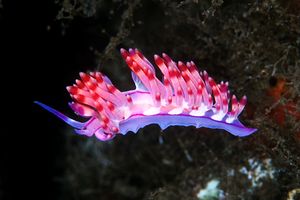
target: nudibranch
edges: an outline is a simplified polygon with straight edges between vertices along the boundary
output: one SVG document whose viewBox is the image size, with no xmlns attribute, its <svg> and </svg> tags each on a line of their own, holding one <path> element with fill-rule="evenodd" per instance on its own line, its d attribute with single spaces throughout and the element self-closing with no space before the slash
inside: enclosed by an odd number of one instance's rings
<svg viewBox="0 0 300 200">
<path fill-rule="evenodd" d="M 244 108 L 246 103 L 246 95 L 238 101 L 235 95 L 231 95 L 228 89 L 228 82 L 221 81 L 218 85 L 205 71 L 198 73 L 197 67 L 193 61 L 184 63 L 180 61 L 176 64 L 167 54 L 163 53 L 162 56 L 154 55 L 154 61 L 162 73 L 163 77 L 161 82 L 156 76 L 154 67 L 142 54 L 138 49 L 120 49 L 121 54 L 130 69 L 136 89 L 122 92 L 113 85 L 109 78 L 99 72 L 80 73 L 80 80 L 76 80 L 75 84 L 66 88 L 74 101 L 68 104 L 78 116 L 90 118 L 85 122 L 78 122 L 68 117 L 56 110 L 40 102 L 35 102 L 74 128 L 76 133 L 82 135 L 91 136 L 95 135 L 99 140 L 104 141 L 112 139 L 118 134 L 125 134 L 130 131 L 135 133 L 141 128 L 151 124 L 157 124 L 163 129 L 172 126 L 195 126 L 196 128 L 203 127 L 225 130 L 236 136 L 243 137 L 253 133 L 258 129 L 245 127 L 237 118 Z"/>
</svg>

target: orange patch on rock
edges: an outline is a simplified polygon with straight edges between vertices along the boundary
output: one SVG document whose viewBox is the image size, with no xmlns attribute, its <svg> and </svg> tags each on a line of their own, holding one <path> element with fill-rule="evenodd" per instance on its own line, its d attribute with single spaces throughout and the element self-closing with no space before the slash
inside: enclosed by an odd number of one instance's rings
<svg viewBox="0 0 300 200">
<path fill-rule="evenodd" d="M 286 124 L 286 120 L 289 116 L 290 117 L 294 118 L 296 121 L 300 120 L 300 113 L 297 109 L 297 103 L 299 99 L 300 98 L 292 99 L 291 98 L 290 92 L 288 92 L 289 87 L 287 86 L 286 81 L 284 78 L 277 78 L 272 82 L 274 82 L 271 86 L 267 91 L 267 95 L 271 96 L 272 102 L 275 106 L 272 109 L 269 115 L 272 117 L 275 122 L 281 126 L 285 126 Z M 299 139 L 300 141 L 300 132 L 296 134 L 297 139 Z M 286 98 L 284 102 L 279 102 L 282 98 Z"/>
</svg>

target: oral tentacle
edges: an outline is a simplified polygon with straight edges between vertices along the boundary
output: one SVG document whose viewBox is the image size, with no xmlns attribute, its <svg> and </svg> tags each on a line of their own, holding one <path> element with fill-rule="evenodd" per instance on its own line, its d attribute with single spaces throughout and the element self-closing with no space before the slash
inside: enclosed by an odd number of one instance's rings
<svg viewBox="0 0 300 200">
<path fill-rule="evenodd" d="M 86 123 L 82 123 L 74 120 L 70 118 L 58 111 L 40 102 L 36 101 L 33 103 L 35 103 L 43 108 L 56 116 L 62 120 L 66 123 L 74 128 L 79 129 L 83 128 L 85 124 Z"/>
</svg>

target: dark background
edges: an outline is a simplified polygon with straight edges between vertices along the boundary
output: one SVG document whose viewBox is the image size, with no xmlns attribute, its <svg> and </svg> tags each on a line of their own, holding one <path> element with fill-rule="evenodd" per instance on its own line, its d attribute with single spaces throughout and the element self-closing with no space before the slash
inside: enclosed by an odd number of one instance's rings
<svg viewBox="0 0 300 200">
<path fill-rule="evenodd" d="M 0 146 L 1 150 L 1 186 L 0 199 L 15 199 L 19 198 L 26 199 L 56 199 L 59 192 L 59 185 L 53 181 L 53 177 L 62 174 L 62 169 L 57 164 L 57 157 L 62 154 L 64 139 L 63 135 L 58 130 L 62 130 L 64 124 L 51 117 L 48 113 L 44 112 L 37 106 L 33 104 L 33 100 L 40 100 L 59 107 L 63 111 L 68 109 L 64 107 L 68 97 L 64 86 L 71 82 L 74 72 L 79 72 L 83 59 L 90 60 L 88 54 L 79 50 L 85 45 L 84 36 L 80 30 L 83 28 L 79 24 L 75 24 L 68 37 L 62 37 L 59 25 L 55 20 L 58 7 L 51 1 L 4 1 L 1 17 L 1 46 L 2 52 L 1 60 L 3 92 L 2 94 L 3 114 L 4 119 L 1 134 Z M 53 26 L 54 31 L 47 31 L 47 26 Z"/>
</svg>

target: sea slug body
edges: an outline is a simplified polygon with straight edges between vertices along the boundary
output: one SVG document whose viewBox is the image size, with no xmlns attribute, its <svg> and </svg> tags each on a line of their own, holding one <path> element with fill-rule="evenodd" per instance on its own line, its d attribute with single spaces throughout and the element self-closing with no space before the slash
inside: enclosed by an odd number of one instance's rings
<svg viewBox="0 0 300 200">
<path fill-rule="evenodd" d="M 40 102 L 34 102 L 75 128 L 75 132 L 81 135 L 91 136 L 95 135 L 99 140 L 104 141 L 114 138 L 117 134 L 121 134 L 125 135 L 128 131 L 136 132 L 141 128 L 150 124 L 157 124 L 163 129 L 172 126 L 195 126 L 196 128 L 203 127 L 218 129 L 223 129 L 236 136 L 246 136 L 253 133 L 258 129 L 252 128 L 248 128 L 241 124 L 238 117 L 246 105 L 246 97 L 244 96 L 238 101 L 235 95 L 231 95 L 228 89 L 228 82 L 221 82 L 218 84 L 210 77 L 206 71 L 198 72 L 197 67 L 193 61 L 184 63 L 182 62 L 175 63 L 168 55 L 163 53 L 161 57 L 155 54 L 154 59 L 163 76 L 162 82 L 156 76 L 154 66 L 137 49 L 121 50 L 121 54 L 128 66 L 132 71 L 132 76 L 136 89 L 122 92 L 117 89 L 107 77 L 99 72 L 84 73 L 80 73 L 81 80 L 76 80 L 74 85 L 66 87 L 73 100 L 69 105 L 78 116 L 90 118 L 85 122 L 79 122 L 72 119 L 52 108 Z"/>
</svg>

